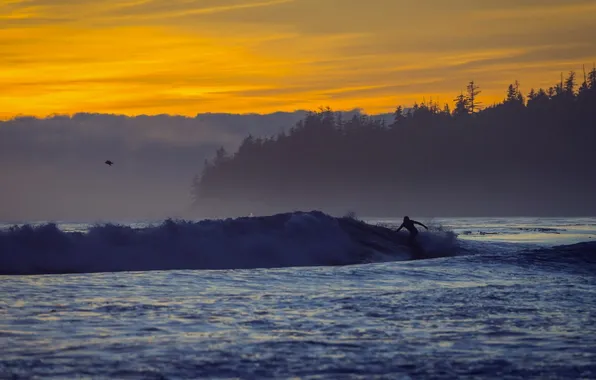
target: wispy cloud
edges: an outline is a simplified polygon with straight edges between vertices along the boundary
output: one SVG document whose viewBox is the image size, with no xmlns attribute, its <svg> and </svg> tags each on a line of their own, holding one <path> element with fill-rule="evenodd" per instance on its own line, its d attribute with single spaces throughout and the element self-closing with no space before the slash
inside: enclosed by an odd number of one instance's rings
<svg viewBox="0 0 596 380">
<path fill-rule="evenodd" d="M 59 21 L 84 22 L 121 21 L 120 24 L 132 21 L 160 20 L 168 24 L 169 19 L 197 15 L 204 15 L 272 6 L 292 2 L 296 0 L 205 0 L 133 0 L 129 1 L 111 0 L 98 1 L 82 0 L 78 1 L 62 0 L 25 0 L 21 1 L 11 1 L 0 4 L 0 19 L 9 20 L 26 19 L 43 24 L 48 24 Z"/>
<path fill-rule="evenodd" d="M 208 15 L 217 13 L 265 7 L 292 2 L 296 0 L 268 0 L 270 1 L 238 2 L 218 2 L 218 5 L 207 6 L 204 2 L 172 1 L 173 2 L 153 1 L 139 2 L 126 7 L 118 7 L 107 9 L 114 19 L 125 19 L 129 18 L 136 19 L 155 19 L 164 20 L 170 18 L 176 18 L 197 15 Z"/>
</svg>

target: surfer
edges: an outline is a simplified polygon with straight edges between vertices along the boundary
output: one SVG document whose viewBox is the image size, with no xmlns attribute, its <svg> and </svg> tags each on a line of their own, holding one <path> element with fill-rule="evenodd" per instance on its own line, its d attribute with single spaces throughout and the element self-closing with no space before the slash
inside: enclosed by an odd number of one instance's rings
<svg viewBox="0 0 596 380">
<path fill-rule="evenodd" d="M 403 228 L 407 229 L 409 231 L 410 235 L 408 241 L 409 244 L 412 245 L 416 242 L 415 241 L 418 231 L 415 226 L 415 224 L 417 224 L 423 227 L 427 230 L 429 230 L 427 226 L 417 221 L 411 220 L 408 216 L 404 216 L 403 222 L 396 232 L 398 232 Z"/>
</svg>

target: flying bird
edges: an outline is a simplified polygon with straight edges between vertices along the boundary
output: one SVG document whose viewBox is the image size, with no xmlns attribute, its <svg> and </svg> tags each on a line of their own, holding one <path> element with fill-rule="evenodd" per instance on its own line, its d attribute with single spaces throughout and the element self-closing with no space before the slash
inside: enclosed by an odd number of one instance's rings
<svg viewBox="0 0 596 380">
<path fill-rule="evenodd" d="M 105 163 L 106 164 L 110 166 L 114 165 L 113 164 L 113 162 L 109 160 L 106 160 Z"/>
</svg>

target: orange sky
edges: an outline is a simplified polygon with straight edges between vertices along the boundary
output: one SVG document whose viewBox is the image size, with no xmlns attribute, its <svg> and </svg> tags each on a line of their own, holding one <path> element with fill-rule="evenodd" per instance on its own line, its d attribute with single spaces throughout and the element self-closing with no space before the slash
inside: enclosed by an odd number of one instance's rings
<svg viewBox="0 0 596 380">
<path fill-rule="evenodd" d="M 96 112 L 122 113 L 131 115 L 163 113 L 193 115 L 200 112 L 264 113 L 281 110 L 310 109 L 329 106 L 337 110 L 359 107 L 370 113 L 392 111 L 397 104 L 409 105 L 424 98 L 450 102 L 472 78 L 481 86 L 484 105 L 503 99 L 508 84 L 519 78 L 524 93 L 532 87 L 549 86 L 557 81 L 562 71 L 581 70 L 582 64 L 591 69 L 596 57 L 596 0 L 435 0 L 413 1 L 389 0 L 0 0 L 0 118 L 22 114 L 44 116 L 54 113 Z"/>
</svg>

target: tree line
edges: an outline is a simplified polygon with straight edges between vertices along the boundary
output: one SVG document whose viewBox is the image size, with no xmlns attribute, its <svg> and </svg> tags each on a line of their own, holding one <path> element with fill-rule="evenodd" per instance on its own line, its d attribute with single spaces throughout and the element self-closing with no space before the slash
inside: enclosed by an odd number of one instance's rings
<svg viewBox="0 0 596 380">
<path fill-rule="evenodd" d="M 524 96 L 517 81 L 508 86 L 500 103 L 483 106 L 480 86 L 472 80 L 454 100 L 454 108 L 431 101 L 414 104 L 411 108 L 396 107 L 392 122 L 360 114 L 348 118 L 328 108 L 309 113 L 287 132 L 266 138 L 246 137 L 235 153 L 231 154 L 221 147 L 212 159 L 204 162 L 201 174 L 195 177 L 191 191 L 196 211 L 207 214 L 287 211 L 291 209 L 320 209 L 332 212 L 351 210 L 370 215 L 392 215 L 408 211 L 420 214 L 460 215 L 529 213 L 538 214 L 580 214 L 596 211 L 596 203 L 593 196 L 596 186 L 596 67 L 582 77 L 572 72 L 548 89 L 532 89 Z"/>
</svg>

